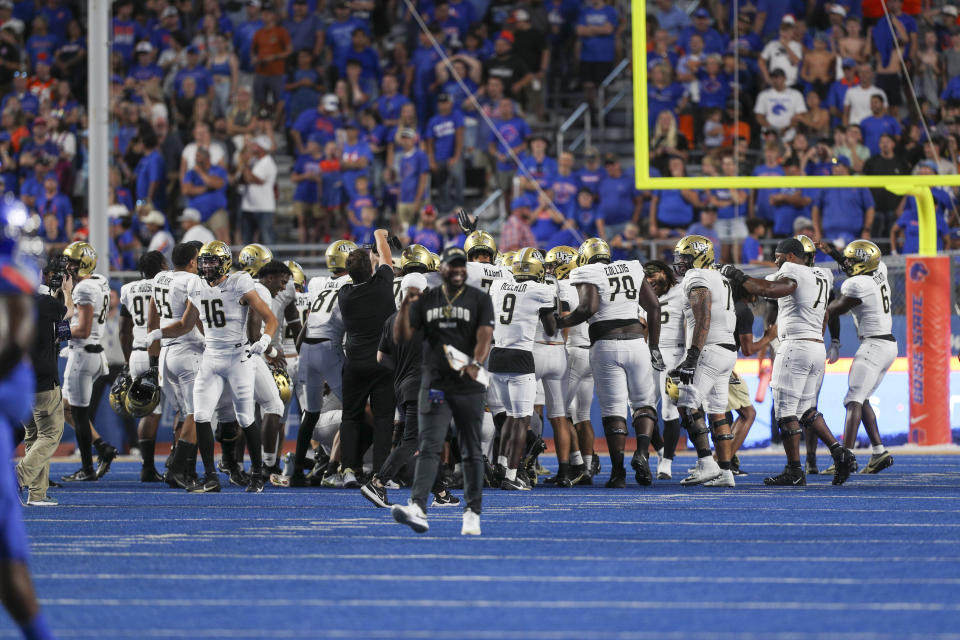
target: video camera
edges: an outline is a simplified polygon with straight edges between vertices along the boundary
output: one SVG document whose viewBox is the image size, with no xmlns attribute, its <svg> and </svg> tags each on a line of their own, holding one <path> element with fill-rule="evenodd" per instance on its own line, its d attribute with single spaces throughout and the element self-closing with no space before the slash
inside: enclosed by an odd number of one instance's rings
<svg viewBox="0 0 960 640">
<path fill-rule="evenodd" d="M 44 284 L 53 292 L 62 288 L 64 278 L 67 274 L 67 258 L 62 255 L 56 255 L 50 259 L 43 269 L 43 276 Z"/>
</svg>

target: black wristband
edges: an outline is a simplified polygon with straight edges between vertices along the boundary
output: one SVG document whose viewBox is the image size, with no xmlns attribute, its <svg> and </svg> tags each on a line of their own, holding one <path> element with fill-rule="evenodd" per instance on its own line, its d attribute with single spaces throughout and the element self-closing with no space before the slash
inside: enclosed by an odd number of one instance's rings
<svg viewBox="0 0 960 640">
<path fill-rule="evenodd" d="M 157 368 L 159 365 L 159 357 L 157 356 L 149 356 L 149 366 L 152 368 Z"/>
</svg>

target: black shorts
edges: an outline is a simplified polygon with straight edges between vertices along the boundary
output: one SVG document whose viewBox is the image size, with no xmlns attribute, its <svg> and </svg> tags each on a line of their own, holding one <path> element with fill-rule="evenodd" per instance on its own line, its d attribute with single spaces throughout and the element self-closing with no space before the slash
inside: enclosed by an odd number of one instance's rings
<svg viewBox="0 0 960 640">
<path fill-rule="evenodd" d="M 607 62 L 594 62 L 580 61 L 580 78 L 582 83 L 586 83 L 599 85 L 610 73 L 613 69 L 614 65 L 613 61 Z"/>
<path fill-rule="evenodd" d="M 903 103 L 901 95 L 901 82 L 899 73 L 877 73 L 875 76 L 875 85 L 885 92 L 888 106 L 893 107 L 899 106 Z"/>
</svg>

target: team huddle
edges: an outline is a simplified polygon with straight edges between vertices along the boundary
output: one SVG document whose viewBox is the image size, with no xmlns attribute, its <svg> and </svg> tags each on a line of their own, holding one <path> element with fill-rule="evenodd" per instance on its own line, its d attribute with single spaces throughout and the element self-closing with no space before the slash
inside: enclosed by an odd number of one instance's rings
<svg viewBox="0 0 960 640">
<path fill-rule="evenodd" d="M 816 473 L 816 438 L 830 448 L 834 484 L 843 484 L 859 467 L 850 447 L 862 422 L 874 448 L 864 473 L 875 473 L 894 463 L 881 441 L 869 399 L 896 358 L 886 272 L 875 244 L 857 239 L 840 252 L 801 236 L 782 241 L 776 248 L 776 273 L 754 279 L 731 265 L 716 265 L 713 243 L 704 236 L 688 235 L 675 245 L 673 262 L 612 261 L 609 246 L 599 237 L 542 252 L 532 247 L 500 255 L 493 237 L 463 213 L 464 247 L 446 250 L 442 258 L 419 245 L 404 247 L 381 231 L 374 252 L 382 266 L 366 261 L 364 269 L 391 279 L 396 312 L 385 322 L 376 361 L 393 372 L 395 417 L 389 455 L 372 466 L 370 450 L 380 434 L 361 442 L 363 464 L 341 450 L 345 326 L 343 291 L 368 285 L 354 278 L 358 254 L 370 251 L 342 239 L 326 248 L 327 275 L 307 279 L 298 263 L 275 261 L 269 248 L 255 244 L 242 248 L 235 263 L 230 248 L 220 241 L 176 245 L 170 265 L 157 251 L 145 254 L 138 265 L 144 279 L 126 284 L 121 291 L 121 344 L 129 364 L 110 389 L 113 409 L 140 419 L 141 479 L 195 492 L 220 491 L 220 473 L 249 492 L 263 492 L 264 486 L 352 488 L 418 531 L 426 531 L 426 503 L 419 499 L 406 506 L 390 505 L 386 492 L 424 474 L 422 493 L 433 492 L 432 507 L 460 504 L 451 487 L 467 490 L 463 533 L 479 533 L 479 486 L 525 491 L 541 482 L 561 488 L 592 484 L 600 468 L 590 410 L 596 397 L 612 468 L 605 487 L 626 486 L 625 454 L 631 426 L 636 444 L 630 464 L 639 486 L 673 478 L 672 461 L 684 428 L 698 458 L 679 484 L 731 488 L 742 471 L 736 454 L 756 416 L 745 386 L 734 371 L 738 355 L 772 349 L 774 413 L 788 461 L 782 473 L 765 479 L 766 485 L 805 485 L 807 473 Z M 95 273 L 96 252 L 85 242 L 64 249 L 64 263 L 76 283 L 71 294 L 75 308 L 63 390 L 80 448 L 82 467 L 64 481 L 91 481 L 104 476 L 117 452 L 90 425 L 91 388 L 107 367 L 100 342 L 109 306 L 108 281 Z M 834 438 L 817 406 L 827 355 L 824 337 L 828 324 L 847 311 L 853 314 L 861 341 L 850 371 L 843 445 Z M 174 448 L 163 474 L 154 467 L 154 446 L 164 397 L 175 407 Z M 458 410 L 452 395 L 469 392 L 436 381 L 465 375 L 483 394 L 477 411 Z M 294 396 L 302 413 L 296 448 L 281 467 L 284 424 Z M 551 423 L 558 463 L 554 476 L 541 467 L 543 417 Z M 848 277 L 835 293 L 831 271 L 813 264 L 817 246 L 830 253 Z M 430 455 L 426 455 L 424 418 L 445 401 L 453 410 L 439 430 L 431 426 Z M 765 307 L 767 330 L 761 339 L 753 336 L 751 307 Z M 456 362 L 456 333 L 471 337 L 464 360 Z M 801 464 L 800 439 L 806 433 L 807 467 Z M 447 359 L 438 373 L 433 356 Z M 221 459 L 215 460 L 215 440 L 221 444 Z M 100 454 L 95 467 L 91 447 Z"/>
</svg>

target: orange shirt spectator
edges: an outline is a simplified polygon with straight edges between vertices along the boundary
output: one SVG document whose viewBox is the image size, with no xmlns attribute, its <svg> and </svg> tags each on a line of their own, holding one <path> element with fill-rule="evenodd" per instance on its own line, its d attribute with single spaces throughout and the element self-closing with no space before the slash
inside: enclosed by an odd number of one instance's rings
<svg viewBox="0 0 960 640">
<path fill-rule="evenodd" d="M 256 74 L 274 76 L 285 74 L 285 60 L 283 56 L 292 46 L 291 38 L 287 30 L 281 26 L 265 27 L 256 32 L 253 39 L 253 52 L 258 59 L 266 59 L 266 62 L 258 62 L 255 68 Z"/>
</svg>

